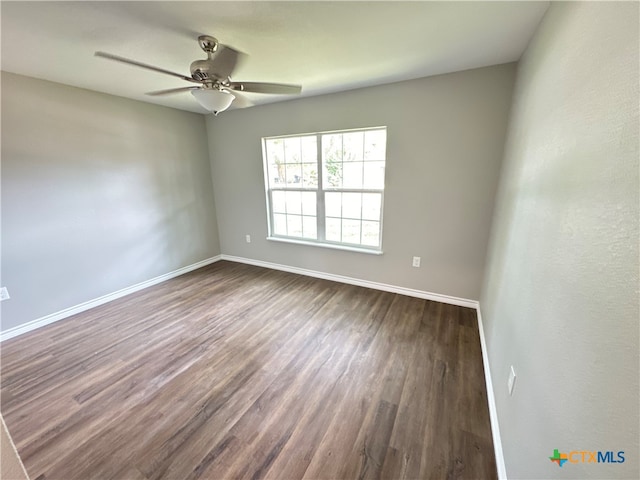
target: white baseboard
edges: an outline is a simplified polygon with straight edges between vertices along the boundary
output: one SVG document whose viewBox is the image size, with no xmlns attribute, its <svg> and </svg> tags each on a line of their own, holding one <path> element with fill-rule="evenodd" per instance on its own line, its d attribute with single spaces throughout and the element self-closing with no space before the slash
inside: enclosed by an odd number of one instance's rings
<svg viewBox="0 0 640 480">
<path fill-rule="evenodd" d="M 473 300 L 391 285 L 322 272 L 246 258 L 227 255 L 218 255 L 140 283 L 80 304 L 39 318 L 21 325 L 0 332 L 0 342 L 28 332 L 114 300 L 210 264 L 221 260 L 225 260 L 268 268 L 364 287 L 450 304 L 471 308 L 478 308 L 478 302 Z"/>
<path fill-rule="evenodd" d="M 478 326 L 480 338 L 485 379 L 491 426 L 495 454 L 498 477 L 501 480 L 507 480 L 506 468 L 504 458 L 501 439 L 496 405 L 489 363 L 485 337 L 480 306 L 478 302 L 477 309 Z"/>
<path fill-rule="evenodd" d="M 419 290 L 376 282 L 311 270 L 242 257 L 231 256 L 223 254 L 221 256 L 223 260 L 246 264 L 318 278 L 379 290 L 445 303 L 459 306 L 477 309 L 478 305 L 478 301 Z"/>
<path fill-rule="evenodd" d="M 181 268 L 154 278 L 100 297 L 37 319 L 10 329 L 0 332 L 0 342 L 28 332 L 114 300 L 157 284 L 221 260 L 236 262 L 318 278 L 395 293 L 465 307 L 476 309 L 484 370 L 490 418 L 498 475 L 499 480 L 507 480 L 506 470 L 503 453 L 494 394 L 485 339 L 480 306 L 478 301 L 375 282 L 322 272 L 241 257 L 226 255 L 222 254 Z"/>
<path fill-rule="evenodd" d="M 122 297 L 157 284 L 221 260 L 221 254 L 178 269 L 151 279 L 117 291 L 63 310 L 44 316 L 29 322 L 0 332 L 0 342 L 28 332 L 63 319 Z"/>
</svg>

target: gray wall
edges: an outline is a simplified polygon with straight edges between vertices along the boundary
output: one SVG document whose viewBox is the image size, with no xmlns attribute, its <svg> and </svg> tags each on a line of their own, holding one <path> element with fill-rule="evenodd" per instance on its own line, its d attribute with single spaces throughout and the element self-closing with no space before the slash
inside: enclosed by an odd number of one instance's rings
<svg viewBox="0 0 640 480">
<path fill-rule="evenodd" d="M 12 299 L 2 302 L 2 331 L 7 329 L 135 284 L 218 254 L 219 250 L 205 123 L 203 116 L 2 72 L 2 285 L 8 287 Z"/>
<path fill-rule="evenodd" d="M 214 186 L 222 253 L 471 299 L 479 298 L 487 244 L 515 74 L 514 63 L 434 77 L 227 112 L 207 119 Z M 384 214 L 383 255 L 379 256 L 268 241 L 261 146 L 261 137 L 382 125 L 388 126 L 387 166 Z M 412 256 L 422 256 L 422 268 L 411 268 Z M 252 244 L 245 243 L 245 234 L 252 234 Z"/>
<path fill-rule="evenodd" d="M 519 66 L 516 87 L 481 305 L 508 475 L 512 478 L 640 478 L 638 467 L 639 332 L 638 275 L 639 163 L 638 124 L 638 3 L 562 2 L 551 6 Z M 626 462 L 617 465 L 569 464 L 561 468 L 547 460 L 555 447 L 564 453 L 573 450 L 625 450 Z M 507 393 L 508 365 L 514 364 L 518 377 L 512 398 Z"/>
</svg>

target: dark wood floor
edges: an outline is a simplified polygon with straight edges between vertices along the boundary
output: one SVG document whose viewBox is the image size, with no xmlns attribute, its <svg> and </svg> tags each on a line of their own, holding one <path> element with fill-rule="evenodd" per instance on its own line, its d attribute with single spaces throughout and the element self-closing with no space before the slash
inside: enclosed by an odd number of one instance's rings
<svg viewBox="0 0 640 480">
<path fill-rule="evenodd" d="M 3 343 L 1 349 L 1 409 L 31 479 L 189 479 L 253 478 L 293 479 L 428 478 L 496 478 L 496 473 L 475 310 L 239 264 L 220 262 Z"/>
</svg>

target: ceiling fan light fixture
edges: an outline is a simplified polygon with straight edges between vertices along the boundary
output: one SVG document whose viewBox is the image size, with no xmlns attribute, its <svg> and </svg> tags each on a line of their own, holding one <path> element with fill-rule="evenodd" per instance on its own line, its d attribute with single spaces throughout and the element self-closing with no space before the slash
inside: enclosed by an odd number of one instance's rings
<svg viewBox="0 0 640 480">
<path fill-rule="evenodd" d="M 216 115 L 229 107 L 235 98 L 235 96 L 228 92 L 210 88 L 201 88 L 190 91 L 195 98 L 203 107 Z"/>
</svg>

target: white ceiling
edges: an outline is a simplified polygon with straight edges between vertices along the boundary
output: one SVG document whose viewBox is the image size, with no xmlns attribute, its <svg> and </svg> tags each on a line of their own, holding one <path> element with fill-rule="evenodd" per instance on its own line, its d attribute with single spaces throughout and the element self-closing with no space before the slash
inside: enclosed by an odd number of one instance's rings
<svg viewBox="0 0 640 480">
<path fill-rule="evenodd" d="M 101 50 L 188 75 L 191 61 L 205 57 L 195 40 L 199 34 L 208 34 L 249 55 L 236 71 L 232 80 L 296 83 L 303 86 L 303 97 L 515 61 L 519 59 L 548 6 L 549 2 L 397 2 L 266 2 L 244 1 L 208 2 L 13 2 L 1 1 L 2 70 L 194 112 L 205 112 L 188 92 L 166 97 L 148 97 L 144 92 L 190 85 L 179 79 L 95 57 L 94 51 Z M 252 94 L 248 95 L 254 104 L 285 100 L 290 97 Z"/>
</svg>

